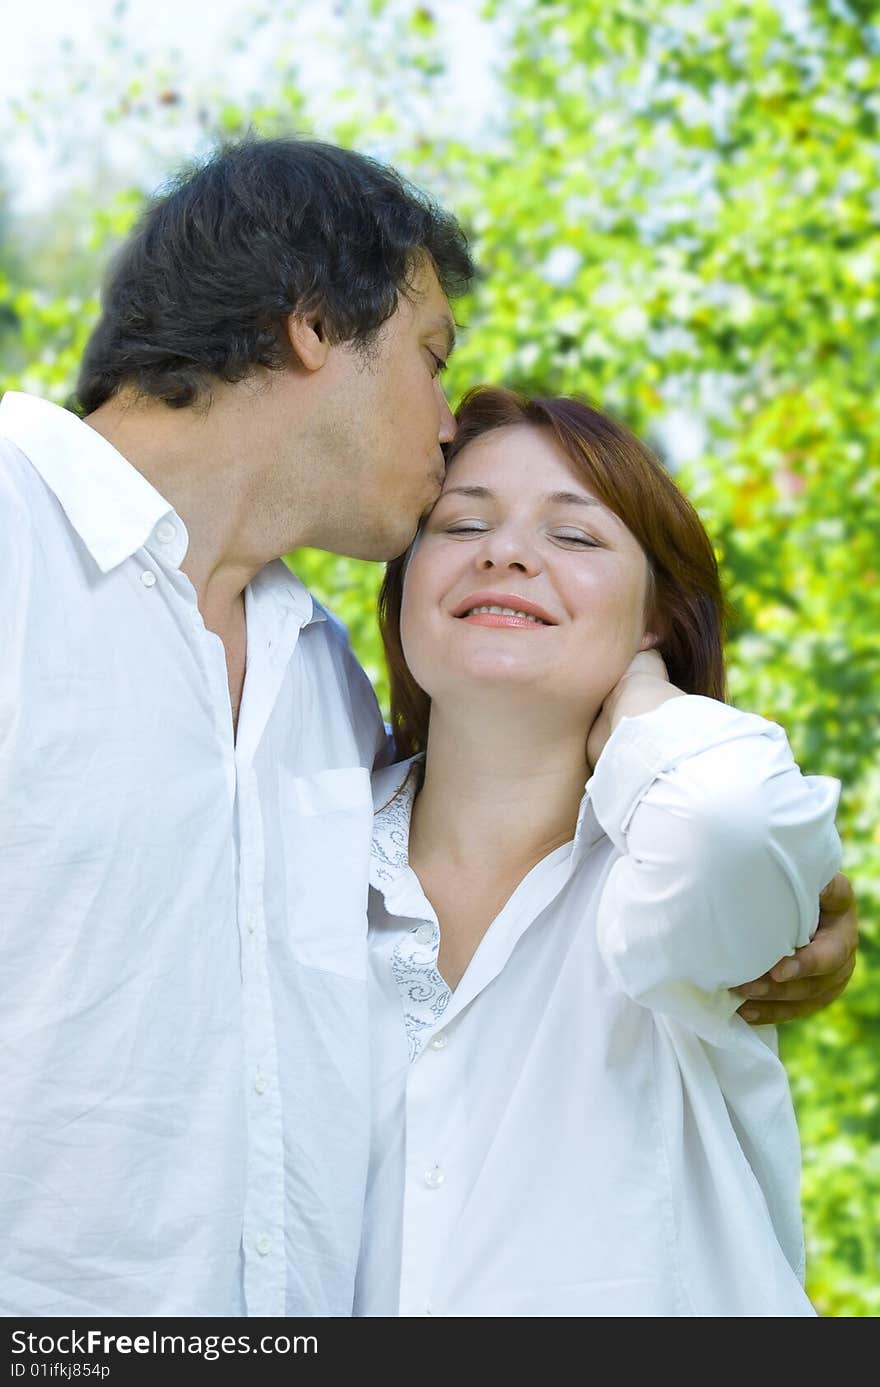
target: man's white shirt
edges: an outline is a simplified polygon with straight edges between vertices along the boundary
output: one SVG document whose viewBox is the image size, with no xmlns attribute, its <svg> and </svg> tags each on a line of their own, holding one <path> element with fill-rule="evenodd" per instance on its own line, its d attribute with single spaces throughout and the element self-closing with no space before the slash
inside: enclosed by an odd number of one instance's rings
<svg viewBox="0 0 880 1387">
<path fill-rule="evenodd" d="M 370 1316 L 800 1316 L 814 1313 L 804 1293 L 798 1138 L 789 1091 L 771 1028 L 751 1029 L 735 1012 L 742 999 L 729 990 L 808 942 L 818 918 L 817 894 L 838 868 L 837 781 L 799 773 L 781 727 L 704 697 L 671 699 L 651 714 L 621 720 L 585 789 L 574 840 L 546 856 L 523 880 L 489 927 L 456 989 L 450 992 L 437 968 L 441 926 L 408 861 L 409 824 L 420 768 L 417 760 L 377 772 L 370 900 L 370 952 L 374 1111 L 371 1166 L 355 1313 Z"/>
<path fill-rule="evenodd" d="M 263 570 L 246 590 L 247 676 L 234 740 L 223 645 L 201 620 L 194 589 L 180 569 L 189 542 L 184 525 L 167 501 L 95 431 L 56 405 L 9 393 L 0 406 L 0 1059 L 0 1312 L 8 1316 L 159 1315 L 349 1315 L 361 1225 L 369 1139 L 365 913 L 372 809 L 369 771 L 385 740 L 376 700 L 341 631 L 279 560 Z"/>
</svg>

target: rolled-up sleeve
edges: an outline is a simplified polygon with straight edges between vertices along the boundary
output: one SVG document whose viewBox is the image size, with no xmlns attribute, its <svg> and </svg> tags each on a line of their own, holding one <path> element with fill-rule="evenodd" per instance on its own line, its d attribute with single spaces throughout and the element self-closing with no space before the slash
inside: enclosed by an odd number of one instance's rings
<svg viewBox="0 0 880 1387">
<path fill-rule="evenodd" d="M 795 763 L 784 731 L 776 724 L 704 697 L 687 696 L 671 700 L 649 714 L 623 720 L 607 743 L 589 787 L 597 819 L 622 855 L 613 863 L 603 887 L 598 914 L 599 945 L 606 964 L 624 991 L 641 1004 L 691 1020 L 712 997 L 714 1010 L 731 1014 L 743 1000 L 726 990 L 763 973 L 782 957 L 810 941 L 818 919 L 818 895 L 840 865 L 840 843 L 834 822 L 840 785 L 828 777 L 803 775 Z"/>
</svg>

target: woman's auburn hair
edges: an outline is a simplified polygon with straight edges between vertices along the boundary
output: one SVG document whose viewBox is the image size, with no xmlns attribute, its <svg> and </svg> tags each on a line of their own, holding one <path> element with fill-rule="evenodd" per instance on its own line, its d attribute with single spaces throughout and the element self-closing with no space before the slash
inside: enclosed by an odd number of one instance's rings
<svg viewBox="0 0 880 1387">
<path fill-rule="evenodd" d="M 650 622 L 660 637 L 656 648 L 664 660 L 672 683 L 685 692 L 725 700 L 726 692 L 723 638 L 726 609 L 715 554 L 698 514 L 651 451 L 618 421 L 577 398 L 528 398 L 502 388 L 480 386 L 467 393 L 456 414 L 457 432 L 445 451 L 447 467 L 470 442 L 494 430 L 518 425 L 547 430 L 590 491 L 621 519 L 644 550 L 649 566 Z M 426 749 L 430 700 L 408 670 L 402 647 L 400 621 L 406 567 L 413 546 L 387 566 L 378 602 L 380 628 L 389 672 L 392 729 L 401 759 Z"/>
</svg>

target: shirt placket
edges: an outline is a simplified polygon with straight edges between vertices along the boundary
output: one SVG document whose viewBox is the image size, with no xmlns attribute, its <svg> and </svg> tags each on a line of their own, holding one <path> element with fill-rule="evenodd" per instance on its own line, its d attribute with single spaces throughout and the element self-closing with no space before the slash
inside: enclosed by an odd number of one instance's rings
<svg viewBox="0 0 880 1387">
<path fill-rule="evenodd" d="M 409 1068 L 406 1089 L 406 1155 L 401 1255 L 401 1280 L 399 1312 L 402 1317 L 429 1316 L 438 1312 L 432 1300 L 438 1267 L 461 1202 L 461 1193 L 456 1184 L 461 1175 L 453 1148 L 451 1124 L 441 1119 L 449 1104 L 456 1105 L 456 1089 L 463 1075 L 454 1076 L 448 1031 L 438 1029 Z"/>
<path fill-rule="evenodd" d="M 385 908 L 390 916 L 409 921 L 406 931 L 397 941 L 388 957 L 406 1021 L 409 1056 L 405 1090 L 406 1116 L 406 1157 L 404 1176 L 399 1303 L 399 1315 L 405 1317 L 431 1315 L 430 1293 L 435 1253 L 449 1226 L 450 1213 L 445 1159 L 433 1118 L 442 1099 L 436 1089 L 437 1076 L 426 1056 L 436 1057 L 446 1044 L 445 1032 L 436 1028 L 448 995 L 442 997 L 436 970 L 440 939 L 440 925 L 413 872 L 401 859 L 399 845 L 385 841 L 385 868 L 372 882 L 383 893 Z M 388 837 L 387 817 L 382 834 L 383 840 Z"/>
<path fill-rule="evenodd" d="M 500 969 L 523 930 L 555 898 L 570 875 L 574 863 L 595 838 L 583 811 L 578 820 L 574 850 L 565 845 L 537 868 L 516 891 L 495 922 L 496 941 L 479 963 L 475 958 L 455 992 L 447 995 L 442 1008 L 436 1006 L 433 1016 L 421 990 L 425 1028 L 408 1036 L 411 1058 L 406 1077 L 406 1149 L 401 1244 L 400 1317 L 417 1317 L 443 1314 L 436 1298 L 436 1284 L 454 1227 L 470 1192 L 461 1184 L 470 1178 L 458 1144 L 467 1127 L 464 1075 L 456 1053 L 456 1018 Z M 393 950 L 390 961 L 406 1011 L 406 965 L 437 963 L 440 941 L 440 925 L 414 874 L 407 866 L 384 888 L 386 911 L 415 921 Z M 503 943 L 497 937 L 497 926 L 504 925 Z"/>
<path fill-rule="evenodd" d="M 276 1036 L 271 997 L 264 908 L 264 843 L 262 815 L 256 774 L 252 766 L 239 767 L 238 787 L 239 863 L 239 918 L 241 945 L 242 1008 L 248 1148 L 243 1244 L 245 1298 L 248 1316 L 282 1316 L 285 1312 L 284 1177 L 283 1131 Z"/>
<path fill-rule="evenodd" d="M 286 1314 L 286 1273 L 283 1109 L 281 1101 L 276 1024 L 272 1000 L 265 913 L 265 836 L 259 783 L 253 760 L 300 634 L 300 620 L 268 593 L 248 602 L 248 670 L 242 703 L 236 761 L 238 776 L 239 884 L 238 900 L 241 952 L 245 1086 L 248 1129 L 248 1152 L 243 1241 L 244 1289 L 248 1317 L 278 1317 Z"/>
<path fill-rule="evenodd" d="M 456 1093 L 443 1057 L 449 1038 L 443 1026 L 443 1011 L 451 995 L 445 985 L 437 988 L 433 1006 L 424 993 L 442 981 L 436 971 L 440 940 L 440 925 L 413 873 L 408 869 L 398 877 L 389 894 L 388 907 L 414 921 L 405 935 L 394 947 L 391 964 L 397 978 L 405 1011 L 419 1011 L 420 1026 L 408 1036 L 411 1058 L 406 1081 L 406 1149 L 399 1314 L 404 1317 L 433 1315 L 431 1297 L 436 1263 L 450 1231 L 456 1200 L 448 1128 L 444 1132 L 438 1119 Z M 407 983 L 415 985 L 420 1002 L 414 1006 Z"/>
<path fill-rule="evenodd" d="M 282 1316 L 285 1312 L 284 1168 L 282 1111 L 278 1078 L 278 1059 L 266 940 L 264 901 L 265 842 L 259 783 L 253 759 L 299 633 L 299 624 L 289 622 L 281 632 L 281 614 L 270 601 L 248 606 L 248 671 L 236 746 L 231 719 L 225 651 L 221 639 L 206 628 L 189 582 L 174 570 L 168 576 L 186 604 L 198 654 L 211 695 L 210 704 L 234 809 L 237 842 L 230 844 L 236 866 L 242 1000 L 241 1013 L 246 1122 L 245 1195 L 242 1246 L 242 1282 L 247 1316 Z"/>
</svg>

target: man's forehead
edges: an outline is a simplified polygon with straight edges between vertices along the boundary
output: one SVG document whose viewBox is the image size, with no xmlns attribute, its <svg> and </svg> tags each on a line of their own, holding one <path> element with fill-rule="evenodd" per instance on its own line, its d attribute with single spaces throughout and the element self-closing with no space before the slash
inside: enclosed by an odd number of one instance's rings
<svg viewBox="0 0 880 1387">
<path fill-rule="evenodd" d="M 450 352 L 455 340 L 455 322 L 451 308 L 432 264 L 422 263 L 413 280 L 414 293 L 412 302 L 419 331 L 426 333 L 437 332 L 446 337 Z"/>
</svg>

